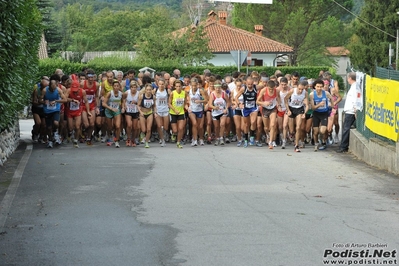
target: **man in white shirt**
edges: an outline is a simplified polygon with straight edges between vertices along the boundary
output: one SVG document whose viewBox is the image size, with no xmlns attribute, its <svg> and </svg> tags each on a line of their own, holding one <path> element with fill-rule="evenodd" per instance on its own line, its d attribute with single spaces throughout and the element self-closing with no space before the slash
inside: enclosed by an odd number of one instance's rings
<svg viewBox="0 0 399 266">
<path fill-rule="evenodd" d="M 349 144 L 349 139 L 351 126 L 355 123 L 356 118 L 357 106 L 356 102 L 357 102 L 356 76 L 356 72 L 351 72 L 347 74 L 347 80 L 351 87 L 350 88 L 347 94 L 345 103 L 344 107 L 345 117 L 343 126 L 342 137 L 340 148 L 336 151 L 339 153 L 348 152 Z"/>
</svg>

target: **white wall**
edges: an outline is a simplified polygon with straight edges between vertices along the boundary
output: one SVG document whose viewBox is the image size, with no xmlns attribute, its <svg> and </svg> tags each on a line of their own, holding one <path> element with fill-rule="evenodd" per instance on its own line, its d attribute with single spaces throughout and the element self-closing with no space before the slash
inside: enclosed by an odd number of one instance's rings
<svg viewBox="0 0 399 266">
<path fill-rule="evenodd" d="M 216 66 L 236 66 L 236 64 L 231 54 L 229 53 L 222 53 L 224 54 L 218 53 L 220 54 L 215 54 L 214 53 L 215 57 L 208 61 L 210 63 Z M 275 59 L 277 55 L 275 54 L 264 54 L 252 53 L 252 59 L 264 60 L 263 61 L 263 65 L 266 66 L 273 66 L 274 60 Z"/>
<path fill-rule="evenodd" d="M 336 62 L 336 66 L 334 66 L 337 72 L 337 75 L 344 76 L 346 76 L 346 71 L 348 64 L 349 62 L 350 64 L 350 60 L 348 56 L 342 56 L 338 57 L 339 56 L 333 58 Z"/>
</svg>

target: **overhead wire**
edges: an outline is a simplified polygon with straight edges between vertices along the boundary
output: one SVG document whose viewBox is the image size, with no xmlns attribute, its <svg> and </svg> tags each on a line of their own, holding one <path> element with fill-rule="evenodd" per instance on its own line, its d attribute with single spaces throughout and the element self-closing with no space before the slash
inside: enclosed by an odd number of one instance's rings
<svg viewBox="0 0 399 266">
<path fill-rule="evenodd" d="M 354 16 L 361 21 L 367 24 L 384 33 L 396 39 L 397 37 L 381 29 L 365 20 L 361 18 L 343 6 L 334 0 L 330 0 L 333 2 L 349 13 Z"/>
</svg>

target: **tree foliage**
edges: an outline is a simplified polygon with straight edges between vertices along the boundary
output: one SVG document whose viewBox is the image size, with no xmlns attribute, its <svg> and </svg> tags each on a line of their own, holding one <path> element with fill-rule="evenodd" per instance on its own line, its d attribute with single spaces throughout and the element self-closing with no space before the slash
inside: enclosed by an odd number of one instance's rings
<svg viewBox="0 0 399 266">
<path fill-rule="evenodd" d="M 324 64 L 327 57 L 325 54 L 325 46 L 340 45 L 345 43 L 342 34 L 344 27 L 339 18 L 344 14 L 344 10 L 330 0 L 275 0 L 272 5 L 246 4 L 235 4 L 233 12 L 233 22 L 235 26 L 251 31 L 256 24 L 264 25 L 264 30 L 263 34 L 267 37 L 281 42 L 293 47 L 293 53 L 291 59 L 292 65 L 301 64 L 308 64 L 317 65 Z M 337 0 L 336 1 L 350 10 L 353 4 L 352 0 Z M 318 57 L 308 56 L 318 53 Z"/>
<path fill-rule="evenodd" d="M 168 34 L 159 34 L 160 30 L 157 26 L 152 26 L 142 32 L 142 40 L 138 47 L 139 56 L 137 60 L 140 63 L 147 65 L 155 61 L 157 61 L 179 65 L 202 65 L 214 56 L 212 54 L 209 50 L 208 45 L 209 40 L 204 31 L 203 26 L 193 27 L 188 27 L 184 33 L 178 32 L 171 33 L 167 30 Z"/>
<path fill-rule="evenodd" d="M 16 113 L 22 109 L 27 103 L 32 86 L 35 82 L 38 64 L 38 50 L 42 29 L 41 21 L 42 17 L 35 0 L 18 0 L 8 1 L 2 0 L 0 4 L 1 13 L 0 14 L 1 27 L 0 36 L 0 57 L 2 60 L 0 64 L 0 79 L 2 82 L 0 89 L 0 112 L 1 116 L 0 123 L 0 131 L 4 130 L 17 118 Z"/>
<path fill-rule="evenodd" d="M 368 71 L 372 70 L 375 64 L 382 66 L 388 66 L 389 57 L 388 56 L 389 44 L 391 43 L 394 49 L 396 46 L 396 30 L 399 29 L 399 17 L 396 13 L 399 7 L 399 0 L 393 0 L 383 4 L 377 1 L 367 1 L 360 15 L 361 20 L 357 19 L 354 23 L 355 34 L 351 38 L 350 43 L 348 47 L 350 51 L 350 57 L 351 61 L 355 67 Z M 370 26 L 366 21 L 377 27 L 377 28 Z M 396 60 L 393 57 L 393 62 Z"/>
</svg>

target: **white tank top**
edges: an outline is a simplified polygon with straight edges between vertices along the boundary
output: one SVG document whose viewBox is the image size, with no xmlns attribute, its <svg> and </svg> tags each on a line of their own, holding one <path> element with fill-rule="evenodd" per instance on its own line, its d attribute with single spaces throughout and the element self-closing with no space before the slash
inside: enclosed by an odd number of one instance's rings
<svg viewBox="0 0 399 266">
<path fill-rule="evenodd" d="M 157 112 L 161 113 L 162 112 L 169 112 L 168 99 L 168 94 L 166 89 L 165 89 L 162 91 L 160 91 L 159 88 L 156 92 L 156 104 Z"/>
<path fill-rule="evenodd" d="M 219 108 L 218 110 L 212 109 L 212 116 L 217 116 L 223 114 L 223 113 L 226 108 L 226 102 L 224 98 L 223 99 L 224 93 L 223 91 L 221 97 L 215 98 L 213 102 L 213 106 L 218 106 Z M 216 94 L 211 94 L 210 98 L 211 97 L 216 97 Z"/>
<path fill-rule="evenodd" d="M 127 89 L 126 107 L 126 112 L 129 113 L 137 113 L 138 111 L 137 104 L 136 104 L 138 101 L 139 92 L 135 92 L 137 93 L 133 96 L 130 89 L 128 91 Z M 135 103 L 133 103 L 134 101 Z"/>
<path fill-rule="evenodd" d="M 289 90 L 288 90 L 285 92 L 284 93 L 281 89 L 279 92 L 280 93 L 281 105 L 281 110 L 284 111 L 286 110 L 286 108 L 284 100 L 285 96 L 288 94 Z"/>
<path fill-rule="evenodd" d="M 239 91 L 239 88 L 236 87 L 236 85 L 234 85 L 234 89 L 231 91 L 233 99 L 235 99 L 235 98 Z M 242 103 L 244 102 L 243 94 L 242 93 L 238 99 L 239 102 Z M 238 107 L 236 107 L 236 110 L 242 110 Z"/>
<path fill-rule="evenodd" d="M 195 93 L 192 92 L 192 88 L 190 87 L 189 93 L 190 101 L 190 108 L 192 112 L 199 112 L 203 111 L 203 103 L 195 103 L 196 100 L 202 100 L 201 96 L 200 89 L 197 89 Z"/>
<path fill-rule="evenodd" d="M 114 92 L 115 91 L 111 90 L 110 95 L 109 102 L 108 100 L 108 105 L 112 108 L 119 109 L 120 107 L 122 96 L 122 92 L 120 91 L 118 91 L 118 96 L 115 96 Z"/>
<path fill-rule="evenodd" d="M 298 94 L 297 91 L 299 89 L 295 88 L 294 87 L 294 91 L 290 98 L 289 105 L 290 107 L 295 108 L 299 108 L 303 106 L 303 102 L 305 98 L 306 92 L 304 89 L 301 94 Z"/>
</svg>

